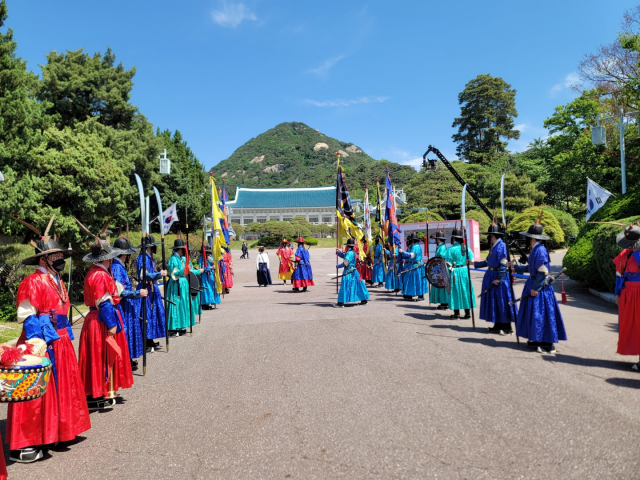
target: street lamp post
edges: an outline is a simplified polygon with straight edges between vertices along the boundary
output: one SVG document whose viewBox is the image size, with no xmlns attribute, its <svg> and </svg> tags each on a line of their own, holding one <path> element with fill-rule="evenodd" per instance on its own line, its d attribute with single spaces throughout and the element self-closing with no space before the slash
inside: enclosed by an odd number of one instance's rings
<svg viewBox="0 0 640 480">
<path fill-rule="evenodd" d="M 619 107 L 619 116 L 614 118 L 614 116 L 602 118 L 603 119 L 598 118 L 596 127 L 592 127 L 592 144 L 597 145 L 606 145 L 605 127 L 600 125 L 600 120 L 605 122 L 617 119 L 620 138 L 621 175 L 622 194 L 626 194 L 626 175 L 625 152 L 625 141 L 624 136 L 625 126 L 624 124 L 625 116 L 630 117 L 637 116 L 640 112 L 629 112 L 625 114 L 622 104 Z"/>
</svg>

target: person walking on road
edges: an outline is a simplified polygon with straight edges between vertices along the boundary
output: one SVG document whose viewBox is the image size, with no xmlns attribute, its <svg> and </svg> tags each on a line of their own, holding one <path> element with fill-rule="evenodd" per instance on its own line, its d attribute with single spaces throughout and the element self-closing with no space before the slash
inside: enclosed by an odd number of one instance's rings
<svg viewBox="0 0 640 480">
<path fill-rule="evenodd" d="M 272 284 L 270 269 L 269 258 L 263 246 L 259 246 L 259 252 L 256 258 L 257 274 L 257 279 L 259 287 L 262 286 L 267 286 Z"/>
<path fill-rule="evenodd" d="M 338 303 L 333 306 L 339 308 L 343 307 L 347 304 L 354 304 L 359 303 L 363 305 L 367 304 L 370 297 L 365 282 L 361 277 L 356 265 L 356 254 L 354 250 L 355 243 L 353 239 L 349 238 L 346 245 L 346 251 L 344 254 L 340 249 L 336 249 L 337 256 L 343 258 L 343 262 L 337 265 L 337 268 L 343 268 L 338 296 Z"/>
</svg>

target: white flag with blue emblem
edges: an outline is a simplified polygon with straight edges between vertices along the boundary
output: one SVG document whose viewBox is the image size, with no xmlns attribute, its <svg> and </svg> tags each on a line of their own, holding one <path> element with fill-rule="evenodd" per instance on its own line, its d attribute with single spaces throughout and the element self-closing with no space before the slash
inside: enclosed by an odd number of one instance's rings
<svg viewBox="0 0 640 480">
<path fill-rule="evenodd" d="M 163 224 L 163 231 L 165 235 L 169 232 L 172 225 L 175 221 L 179 221 L 177 210 L 177 204 L 175 203 L 169 207 L 163 214 L 164 223 Z"/>
<path fill-rule="evenodd" d="M 593 213 L 594 213 L 604 205 L 610 196 L 612 196 L 611 192 L 605 189 L 587 177 L 587 199 L 586 203 L 587 209 L 587 214 L 586 218 L 587 222 Z"/>
</svg>

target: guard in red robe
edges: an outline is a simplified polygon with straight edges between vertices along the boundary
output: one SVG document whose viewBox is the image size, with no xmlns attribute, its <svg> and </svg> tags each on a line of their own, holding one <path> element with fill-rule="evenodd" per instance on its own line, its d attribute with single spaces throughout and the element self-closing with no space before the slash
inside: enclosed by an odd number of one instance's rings
<svg viewBox="0 0 640 480">
<path fill-rule="evenodd" d="M 280 261 L 279 268 L 278 278 L 283 280 L 283 284 L 286 284 L 286 280 L 290 280 L 293 270 L 293 265 L 291 259 L 293 255 L 293 251 L 289 244 L 288 239 L 282 239 L 281 245 L 279 249 L 276 253 Z"/>
<path fill-rule="evenodd" d="M 615 290 L 616 300 L 619 307 L 619 337 L 617 353 L 623 355 L 640 355 L 640 297 L 640 226 L 633 225 L 628 227 L 618 235 L 616 240 L 617 244 L 625 249 L 613 260 L 616 270 L 616 286 Z M 637 371 L 640 367 L 640 363 L 636 363 L 631 367 Z"/>
<path fill-rule="evenodd" d="M 91 409 L 109 409 L 115 404 L 115 399 L 104 399 L 110 391 L 116 392 L 122 388 L 129 388 L 134 384 L 127 341 L 120 312 L 116 307 L 120 301 L 116 284 L 109 270 L 113 258 L 121 254 L 120 250 L 111 247 L 108 242 L 96 240 L 91 247 L 90 253 L 83 258 L 85 262 L 94 264 L 89 270 L 84 283 L 84 302 L 90 309 L 82 328 L 80 340 L 80 353 L 79 357 L 80 371 L 84 385 L 84 391 Z"/>
<path fill-rule="evenodd" d="M 224 279 L 225 293 L 230 293 L 229 291 L 233 286 L 233 266 L 232 257 L 230 252 L 225 252 L 222 257 L 225 264 L 226 273 Z"/>
<path fill-rule="evenodd" d="M 65 267 L 65 259 L 72 255 L 73 250 L 61 250 L 56 241 L 48 237 L 46 236 L 35 245 L 36 254 L 22 261 L 24 265 L 36 265 L 36 271 L 21 282 L 17 296 L 17 320 L 23 324 L 23 331 L 18 341 L 19 345 L 30 339 L 39 338 L 47 343 L 47 356 L 53 364 L 53 380 L 49 383 L 46 393 L 38 399 L 8 404 L 7 433 L 6 440 L 11 449 L 10 458 L 14 461 L 26 463 L 35 461 L 43 457 L 42 446 L 71 440 L 91 428 L 88 410 L 74 348 L 72 344 L 73 336 L 69 320 L 70 301 L 64 283 L 59 276 Z"/>
<path fill-rule="evenodd" d="M 365 255 L 364 261 L 360 259 L 359 248 L 356 244 L 355 250 L 356 254 L 356 260 L 357 264 L 356 267 L 361 277 L 361 279 L 370 284 L 371 284 L 372 275 L 372 271 L 371 260 L 369 254 L 369 246 L 367 241 L 365 240 L 363 244 L 363 251 Z"/>
</svg>

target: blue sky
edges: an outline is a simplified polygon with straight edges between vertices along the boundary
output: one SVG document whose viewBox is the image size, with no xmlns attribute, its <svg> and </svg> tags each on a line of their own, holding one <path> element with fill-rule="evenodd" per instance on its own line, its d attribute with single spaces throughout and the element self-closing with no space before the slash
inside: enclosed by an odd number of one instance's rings
<svg viewBox="0 0 640 480">
<path fill-rule="evenodd" d="M 137 66 L 132 100 L 157 128 L 179 130 L 207 169 L 227 157 L 247 140 L 280 123 L 299 120 L 328 135 L 357 145 L 372 156 L 415 165 L 430 143 L 452 158 L 455 154 L 451 124 L 459 112 L 457 96 L 469 80 L 484 72 L 502 77 L 517 90 L 518 124 L 522 139 L 509 145 L 512 150 L 523 150 L 531 140 L 547 134 L 541 125 L 557 105 L 566 103 L 576 95 L 568 88 L 582 55 L 616 39 L 623 10 L 636 6 L 638 1 L 544 0 L 535 2 L 501 1 L 339 1 L 305 2 L 290 0 L 182 0 L 112 0 L 108 2 L 32 0 L 8 0 L 9 13 L 8 26 L 13 27 L 20 57 L 28 61 L 28 67 L 38 74 L 48 52 L 83 49 L 91 54 L 111 48 L 126 68 Z"/>
</svg>

